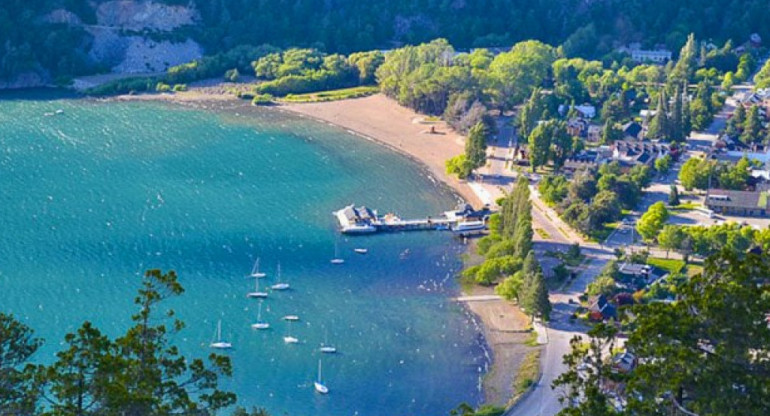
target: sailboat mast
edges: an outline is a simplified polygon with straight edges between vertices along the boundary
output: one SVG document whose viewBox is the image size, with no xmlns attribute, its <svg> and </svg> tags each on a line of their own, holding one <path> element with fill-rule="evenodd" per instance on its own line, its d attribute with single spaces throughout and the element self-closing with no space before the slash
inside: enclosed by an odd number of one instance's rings
<svg viewBox="0 0 770 416">
<path fill-rule="evenodd" d="M 321 361 L 319 358 L 318 369 L 318 382 L 321 383 L 322 381 L 322 372 Z"/>
</svg>

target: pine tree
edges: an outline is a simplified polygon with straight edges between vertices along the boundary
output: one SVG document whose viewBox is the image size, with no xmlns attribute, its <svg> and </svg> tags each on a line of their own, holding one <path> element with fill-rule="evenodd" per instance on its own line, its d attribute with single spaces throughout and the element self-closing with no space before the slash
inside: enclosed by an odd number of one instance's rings
<svg viewBox="0 0 770 416">
<path fill-rule="evenodd" d="M 655 115 L 649 124 L 648 128 L 647 137 L 650 139 L 657 139 L 667 137 L 669 128 L 667 102 L 664 90 L 661 90 L 658 97 L 658 101 Z"/>
<path fill-rule="evenodd" d="M 549 299 L 547 285 L 542 271 L 538 271 L 533 278 L 532 281 L 533 286 L 528 294 L 531 298 L 528 310 L 532 317 L 539 317 L 545 321 L 549 320 L 552 307 Z"/>
<path fill-rule="evenodd" d="M 530 304 L 528 303 L 532 298 L 531 294 L 534 287 L 533 283 L 535 274 L 541 270 L 541 267 L 535 256 L 534 251 L 530 251 L 527 255 L 522 265 L 522 268 L 519 272 L 521 279 L 521 285 L 518 294 L 518 301 L 521 307 L 529 312 L 529 308 Z"/>
<path fill-rule="evenodd" d="M 671 114 L 668 125 L 669 135 L 670 140 L 676 142 L 680 142 L 684 141 L 685 137 L 683 133 L 682 118 L 682 110 L 683 106 L 682 99 L 682 94 L 679 87 L 677 87 L 674 98 L 671 110 Z"/>
<path fill-rule="evenodd" d="M 533 231 L 531 218 L 531 214 L 521 216 L 518 223 L 515 237 L 514 237 L 516 253 L 517 257 L 522 257 L 531 251 L 533 246 Z"/>
<path fill-rule="evenodd" d="M 465 145 L 466 158 L 473 168 L 474 170 L 483 166 L 486 162 L 486 129 L 483 123 L 479 122 L 470 129 Z"/>
<path fill-rule="evenodd" d="M 697 62 L 697 48 L 694 34 L 689 34 L 687 41 L 680 51 L 679 58 L 670 73 L 669 78 L 670 85 L 680 85 L 689 81 L 694 73 Z"/>
<path fill-rule="evenodd" d="M 680 204 L 680 201 L 678 193 L 678 189 L 675 185 L 671 184 L 670 191 L 668 201 L 669 206 L 676 206 Z"/>
<path fill-rule="evenodd" d="M 744 123 L 743 133 L 742 133 L 740 138 L 743 143 L 750 144 L 759 141 L 762 128 L 761 121 L 759 115 L 759 106 L 752 106 L 748 111 L 746 115 L 746 119 Z"/>
<path fill-rule="evenodd" d="M 683 95 L 682 114 L 682 133 L 685 139 L 689 137 L 692 132 L 692 118 L 690 106 L 690 100 L 685 86 Z"/>
<path fill-rule="evenodd" d="M 540 265 L 535 256 L 534 251 L 530 251 L 527 256 L 524 262 L 520 273 L 522 277 L 522 283 L 518 294 L 520 306 L 533 318 L 540 317 L 547 320 L 550 314 L 551 309 L 546 282 Z"/>
<path fill-rule="evenodd" d="M 518 120 L 519 134 L 522 137 L 528 137 L 537 122 L 537 118 L 542 114 L 544 106 L 542 100 L 540 88 L 535 88 L 532 92 L 529 99 L 522 108 L 519 114 Z"/>
</svg>

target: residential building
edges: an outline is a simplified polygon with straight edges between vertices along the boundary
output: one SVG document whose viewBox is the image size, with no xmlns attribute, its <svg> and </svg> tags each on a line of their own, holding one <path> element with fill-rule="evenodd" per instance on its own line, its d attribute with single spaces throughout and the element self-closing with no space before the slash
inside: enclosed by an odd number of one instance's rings
<svg viewBox="0 0 770 416">
<path fill-rule="evenodd" d="M 744 107 L 748 109 L 750 107 L 755 106 L 759 106 L 762 114 L 766 119 L 770 119 L 770 88 L 764 88 L 756 91 L 752 93 L 749 93 L 742 98 L 740 102 Z"/>
<path fill-rule="evenodd" d="M 586 137 L 587 142 L 597 143 L 601 141 L 602 127 L 600 126 L 592 124 L 588 126 Z"/>
<path fill-rule="evenodd" d="M 618 141 L 612 144 L 612 160 L 617 161 L 632 166 L 638 164 L 643 164 L 652 166 L 657 158 L 662 157 L 669 153 L 669 147 L 663 144 L 645 141 L 631 140 L 626 140 L 622 141 Z"/>
<path fill-rule="evenodd" d="M 712 211 L 725 215 L 765 217 L 770 216 L 770 206 L 768 205 L 769 195 L 766 185 L 758 185 L 756 190 L 752 191 L 740 191 L 720 189 L 709 189 L 705 201 L 705 205 Z"/>
<path fill-rule="evenodd" d="M 617 308 L 608 301 L 606 296 L 602 294 L 592 299 L 589 305 L 589 316 L 592 320 L 599 321 L 611 319 L 617 319 Z"/>
<path fill-rule="evenodd" d="M 624 134 L 625 139 L 636 139 L 640 140 L 642 139 L 644 129 L 639 123 L 632 121 L 622 125 L 622 129 Z"/>
<path fill-rule="evenodd" d="M 596 113 L 597 111 L 595 106 L 587 104 L 581 105 L 575 105 L 574 108 L 580 117 L 587 119 L 592 119 L 596 117 Z M 558 110 L 559 114 L 563 116 L 573 109 L 573 106 L 568 106 L 563 104 L 558 106 Z"/>
<path fill-rule="evenodd" d="M 651 62 L 659 64 L 664 64 L 672 59 L 672 52 L 669 50 L 661 46 L 656 46 L 656 48 L 651 50 L 642 49 L 640 43 L 632 43 L 625 47 L 618 49 L 622 52 L 628 53 L 635 62 Z"/>
<path fill-rule="evenodd" d="M 615 354 L 612 358 L 612 371 L 623 374 L 628 373 L 633 370 L 636 366 L 638 362 L 637 357 L 633 354 L 628 351 L 629 350 L 624 350 L 623 352 Z"/>
</svg>

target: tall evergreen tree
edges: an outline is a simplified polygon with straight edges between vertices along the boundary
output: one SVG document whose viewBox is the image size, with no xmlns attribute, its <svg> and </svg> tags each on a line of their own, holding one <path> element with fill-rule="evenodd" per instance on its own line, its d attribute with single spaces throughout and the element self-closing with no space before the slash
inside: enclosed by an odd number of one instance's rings
<svg viewBox="0 0 770 416">
<path fill-rule="evenodd" d="M 679 194 L 678 193 L 678 189 L 676 185 L 672 184 L 670 187 L 670 189 L 668 201 L 669 206 L 676 206 L 680 204 Z"/>
<path fill-rule="evenodd" d="M 529 159 L 532 171 L 536 171 L 537 167 L 545 165 L 549 159 L 551 143 L 550 128 L 547 126 L 552 122 L 545 122 L 537 126 L 530 134 L 528 140 Z"/>
<path fill-rule="evenodd" d="M 542 271 L 538 271 L 532 279 L 532 287 L 529 292 L 530 297 L 528 311 L 533 318 L 538 317 L 548 322 L 552 308 L 548 293 L 547 284 L 544 275 Z"/>
<path fill-rule="evenodd" d="M 682 93 L 679 86 L 677 86 L 674 97 L 670 113 L 668 130 L 668 135 L 671 141 L 678 142 L 683 142 L 685 138 L 682 123 L 683 100 Z"/>
<path fill-rule="evenodd" d="M 687 93 L 687 87 L 685 86 L 683 93 L 682 114 L 681 119 L 682 129 L 682 133 L 685 139 L 689 137 L 692 132 L 692 118 L 690 106 L 690 101 L 689 96 Z"/>
<path fill-rule="evenodd" d="M 661 90 L 658 97 L 658 101 L 655 115 L 648 126 L 647 137 L 650 139 L 659 139 L 667 137 L 669 133 L 668 108 L 666 96 L 664 90 Z"/>
<path fill-rule="evenodd" d="M 474 170 L 484 166 L 486 162 L 486 138 L 487 132 L 485 126 L 482 122 L 477 122 L 470 130 L 466 140 L 465 146 L 466 160 L 470 163 Z"/>
<path fill-rule="evenodd" d="M 669 76 L 669 84 L 671 87 L 669 91 L 673 90 L 672 86 L 684 83 L 688 83 L 695 71 L 697 64 L 698 50 L 696 42 L 693 34 L 690 34 L 685 44 L 680 51 L 678 59 Z"/>
<path fill-rule="evenodd" d="M 762 128 L 761 120 L 759 114 L 759 106 L 751 106 L 746 114 L 746 119 L 744 125 L 743 131 L 740 138 L 743 143 L 750 144 L 760 141 L 761 139 L 760 135 Z"/>
<path fill-rule="evenodd" d="M 533 318 L 540 317 L 546 320 L 550 317 L 551 305 L 548 296 L 548 292 L 542 269 L 535 256 L 534 251 L 530 251 L 525 260 L 521 270 L 522 282 L 519 292 L 519 305 Z"/>
<path fill-rule="evenodd" d="M 536 125 L 539 118 L 545 109 L 541 89 L 535 88 L 532 92 L 527 102 L 522 107 L 519 113 L 517 122 L 520 137 L 528 137 Z"/>
</svg>

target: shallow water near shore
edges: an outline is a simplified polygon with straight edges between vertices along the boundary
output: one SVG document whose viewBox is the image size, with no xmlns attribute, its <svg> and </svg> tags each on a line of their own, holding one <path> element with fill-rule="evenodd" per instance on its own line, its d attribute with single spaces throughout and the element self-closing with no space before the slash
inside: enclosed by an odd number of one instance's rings
<svg viewBox="0 0 770 416">
<path fill-rule="evenodd" d="M 485 361 L 477 329 L 461 307 L 449 299 L 459 291 L 452 277 L 460 266 L 461 245 L 445 232 L 398 233 L 363 237 L 338 237 L 331 212 L 353 202 L 408 217 L 435 215 L 456 205 L 454 195 L 434 183 L 412 161 L 334 127 L 271 110 L 251 108 L 207 111 L 158 102 L 106 102 L 18 95 L 0 96 L 0 223 L 0 310 L 13 313 L 47 341 L 34 360 L 50 363 L 66 334 L 88 319 L 110 335 L 120 335 L 129 325 L 140 274 L 147 268 L 176 269 L 187 292 L 167 303 L 188 326 L 173 339 L 187 355 L 206 356 L 219 318 L 224 337 L 232 342 L 233 376 L 222 385 L 238 394 L 241 406 L 263 406 L 274 414 L 309 415 L 441 415 L 462 401 L 479 403 L 478 380 Z M 274 282 L 277 263 L 293 290 L 271 293 L 264 303 L 263 316 L 273 329 L 258 333 L 249 327 L 256 319 L 258 301 L 245 298 L 255 282 L 246 276 L 256 257 L 261 258 L 263 289 Z M 339 355 L 323 355 L 324 379 L 332 392 L 326 397 L 313 392 L 320 345 L 326 338 L 339 349 Z M 282 338 L 288 329 L 281 316 L 295 313 L 302 319 L 290 328 L 299 345 L 284 345 Z M 331 265 L 336 240 L 345 265 Z M 366 256 L 352 253 L 357 246 L 370 249 Z"/>
</svg>

